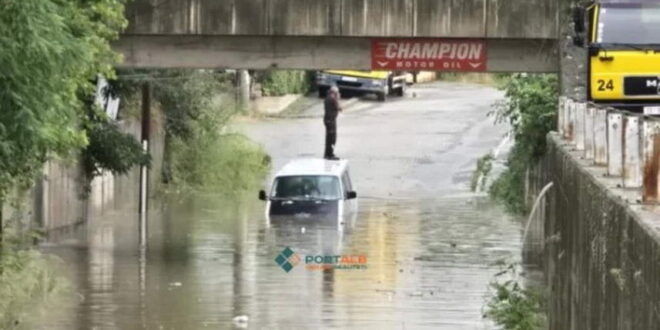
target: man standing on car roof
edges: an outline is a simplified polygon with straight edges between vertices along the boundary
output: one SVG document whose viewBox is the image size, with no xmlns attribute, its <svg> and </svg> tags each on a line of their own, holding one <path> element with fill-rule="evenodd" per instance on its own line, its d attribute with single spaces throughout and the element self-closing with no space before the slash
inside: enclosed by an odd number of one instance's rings
<svg viewBox="0 0 660 330">
<path fill-rule="evenodd" d="M 324 123 L 326 132 L 324 159 L 337 160 L 339 159 L 334 153 L 337 136 L 337 129 L 336 120 L 338 113 L 342 111 L 339 102 L 340 96 L 338 88 L 336 86 L 332 86 L 328 92 L 324 102 Z"/>
</svg>

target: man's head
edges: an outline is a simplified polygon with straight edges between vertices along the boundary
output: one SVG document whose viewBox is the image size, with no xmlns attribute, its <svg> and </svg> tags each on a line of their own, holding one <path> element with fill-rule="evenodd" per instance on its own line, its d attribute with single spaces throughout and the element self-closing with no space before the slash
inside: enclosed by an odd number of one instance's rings
<svg viewBox="0 0 660 330">
<path fill-rule="evenodd" d="M 337 86 L 333 86 L 329 89 L 329 93 L 334 96 L 339 96 L 339 90 Z"/>
</svg>

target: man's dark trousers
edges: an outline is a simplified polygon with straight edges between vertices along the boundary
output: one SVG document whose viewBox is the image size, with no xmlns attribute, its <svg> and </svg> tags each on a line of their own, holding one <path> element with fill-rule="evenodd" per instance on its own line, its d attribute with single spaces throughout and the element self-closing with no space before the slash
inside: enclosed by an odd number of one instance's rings
<svg viewBox="0 0 660 330">
<path fill-rule="evenodd" d="M 326 129 L 326 133 L 325 148 L 324 157 L 327 158 L 335 157 L 334 153 L 334 149 L 336 142 L 337 136 L 337 132 L 336 119 L 324 118 L 324 124 Z"/>
</svg>

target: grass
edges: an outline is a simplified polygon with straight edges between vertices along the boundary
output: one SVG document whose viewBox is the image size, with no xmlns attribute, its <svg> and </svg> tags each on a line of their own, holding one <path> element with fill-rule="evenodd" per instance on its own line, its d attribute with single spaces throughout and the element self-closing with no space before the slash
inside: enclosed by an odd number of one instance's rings
<svg viewBox="0 0 660 330">
<path fill-rule="evenodd" d="M 49 305 L 53 297 L 67 287 L 66 282 L 56 274 L 54 269 L 57 262 L 54 257 L 47 256 L 31 248 L 8 247 L 6 236 L 0 258 L 0 329 L 31 329 L 30 321 L 32 316 Z"/>
<path fill-rule="evenodd" d="M 194 137 L 192 141 L 175 140 L 172 144 L 172 161 L 173 181 L 167 186 L 168 192 L 210 192 L 228 195 L 234 195 L 257 188 L 270 169 L 270 158 L 261 147 L 241 134 L 221 134 L 204 134 Z"/>
</svg>

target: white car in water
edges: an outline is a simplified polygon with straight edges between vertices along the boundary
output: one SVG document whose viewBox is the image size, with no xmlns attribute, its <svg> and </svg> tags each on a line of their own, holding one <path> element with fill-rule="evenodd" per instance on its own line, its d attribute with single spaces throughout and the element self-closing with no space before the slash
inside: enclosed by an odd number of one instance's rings
<svg viewBox="0 0 660 330">
<path fill-rule="evenodd" d="M 302 159 L 298 159 L 289 162 L 274 176 L 270 194 L 263 190 L 259 192 L 259 199 L 266 201 L 266 216 L 269 222 L 280 220 L 287 220 L 301 222 L 306 221 L 316 223 L 323 223 L 341 226 L 347 223 L 353 223 L 357 215 L 357 195 L 353 188 L 349 172 L 348 160 Z"/>
</svg>

